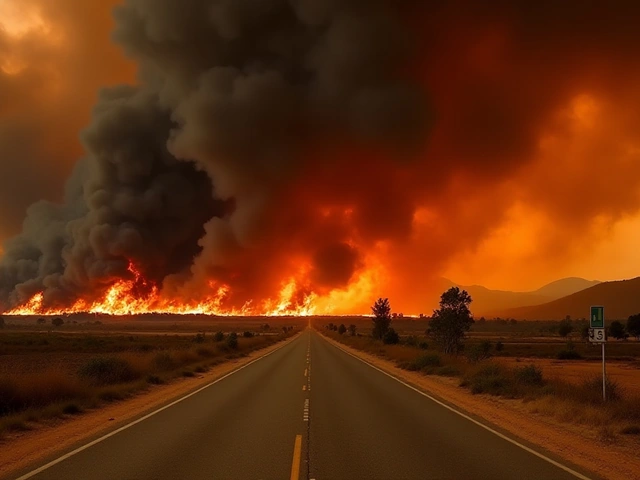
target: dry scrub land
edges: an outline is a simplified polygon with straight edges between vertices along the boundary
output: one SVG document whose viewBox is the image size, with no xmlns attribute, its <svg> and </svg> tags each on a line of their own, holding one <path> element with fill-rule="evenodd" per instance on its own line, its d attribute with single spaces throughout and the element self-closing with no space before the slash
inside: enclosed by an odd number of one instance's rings
<svg viewBox="0 0 640 480">
<path fill-rule="evenodd" d="M 396 374 L 418 385 L 423 377 L 428 385 L 427 390 L 442 387 L 457 405 L 465 395 L 468 410 L 491 421 L 507 417 L 498 415 L 493 419 L 486 413 L 498 404 L 512 411 L 511 423 L 527 423 L 528 418 L 537 418 L 563 431 L 576 433 L 581 447 L 590 443 L 603 449 L 603 457 L 610 455 L 609 460 L 585 465 L 584 458 L 573 460 L 609 478 L 640 478 L 640 461 L 636 454 L 640 445 L 640 341 L 611 341 L 607 343 L 609 401 L 602 401 L 600 347 L 587 344 L 576 334 L 562 339 L 555 331 L 553 322 L 486 323 L 474 326 L 465 343 L 465 352 L 457 356 L 443 355 L 426 332 L 429 323 L 423 320 L 394 320 L 391 326 L 400 333 L 400 344 L 386 345 L 371 338 L 371 320 L 363 319 L 356 323 L 349 319 L 356 328 L 356 336 L 327 329 L 327 321 L 315 323 L 316 328 L 328 337 L 387 362 Z M 556 436 L 556 452 L 572 460 L 572 455 L 565 439 Z M 547 440 L 540 441 L 530 438 L 532 442 L 547 446 Z M 329 322 L 339 325 L 346 322 L 335 318 Z M 566 356 L 579 358 L 571 360 L 559 360 Z M 614 459 L 627 465 L 613 465 Z M 633 469 L 629 461 L 637 463 Z"/>
<path fill-rule="evenodd" d="M 306 322 L 299 319 L 217 319 L 197 317 L 152 317 L 139 319 L 101 318 L 76 316 L 66 319 L 66 323 L 59 327 L 53 327 L 50 319 L 23 318 L 5 319 L 6 326 L 0 332 L 0 441 L 9 439 L 12 433 L 32 429 L 72 417 L 147 390 L 152 385 L 164 384 L 180 377 L 192 377 L 203 374 L 216 365 L 245 356 L 250 352 L 272 345 L 298 331 Z"/>
</svg>

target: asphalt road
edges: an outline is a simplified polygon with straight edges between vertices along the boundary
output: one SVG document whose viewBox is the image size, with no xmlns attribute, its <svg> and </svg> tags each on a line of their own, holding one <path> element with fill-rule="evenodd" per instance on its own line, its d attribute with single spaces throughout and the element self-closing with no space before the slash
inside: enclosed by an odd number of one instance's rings
<svg viewBox="0 0 640 480">
<path fill-rule="evenodd" d="M 296 339 L 273 353 L 170 407 L 43 470 L 20 477 L 41 480 L 194 480 L 295 479 L 335 480 L 378 479 L 492 479 L 573 479 L 577 477 L 451 411 L 333 346 L 312 330 L 307 330 Z"/>
</svg>

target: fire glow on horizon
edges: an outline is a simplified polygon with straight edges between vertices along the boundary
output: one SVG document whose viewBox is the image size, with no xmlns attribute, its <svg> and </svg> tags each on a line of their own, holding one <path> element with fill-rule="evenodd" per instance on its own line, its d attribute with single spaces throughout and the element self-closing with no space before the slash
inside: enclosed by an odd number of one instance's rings
<svg viewBox="0 0 640 480">
<path fill-rule="evenodd" d="M 345 312 L 356 298 L 369 297 L 374 281 L 373 277 L 380 273 L 373 269 L 366 271 L 344 291 L 333 291 L 326 295 L 319 295 L 313 292 L 306 292 L 301 286 L 305 280 L 293 277 L 283 283 L 277 298 L 264 300 L 259 304 L 249 301 L 239 308 L 225 306 L 225 300 L 229 298 L 230 288 L 226 285 L 220 285 L 210 282 L 210 294 L 196 300 L 188 300 L 165 297 L 157 286 L 150 286 L 131 262 L 128 268 L 133 278 L 119 280 L 107 289 L 102 297 L 94 301 L 79 299 L 69 307 L 53 307 L 46 306 L 43 292 L 39 292 L 21 305 L 4 312 L 10 316 L 25 316 L 44 315 L 49 316 L 88 313 L 114 316 L 160 314 L 227 316 L 300 316 L 329 315 Z"/>
</svg>

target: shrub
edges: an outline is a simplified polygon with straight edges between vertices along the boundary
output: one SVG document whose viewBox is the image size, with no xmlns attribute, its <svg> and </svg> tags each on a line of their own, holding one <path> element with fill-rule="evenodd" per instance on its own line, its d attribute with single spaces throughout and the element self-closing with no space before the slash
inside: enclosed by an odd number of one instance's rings
<svg viewBox="0 0 640 480">
<path fill-rule="evenodd" d="M 434 353 L 432 354 L 428 354 L 422 355 L 418 357 L 412 362 L 405 363 L 400 367 L 412 371 L 417 371 L 432 367 L 440 367 L 442 364 L 440 356 Z"/>
<path fill-rule="evenodd" d="M 531 364 L 526 366 L 516 368 L 514 371 L 514 376 L 517 382 L 523 385 L 532 386 L 540 386 L 544 383 L 542 371 L 540 368 L 535 365 Z"/>
<path fill-rule="evenodd" d="M 502 341 L 497 341 L 495 347 L 496 352 L 502 352 L 504 349 L 504 345 Z"/>
<path fill-rule="evenodd" d="M 135 380 L 140 377 L 139 372 L 136 372 L 130 363 L 123 359 L 115 357 L 96 357 L 91 359 L 79 369 L 79 375 L 94 384 L 99 385 L 110 385 L 129 382 Z"/>
<path fill-rule="evenodd" d="M 340 326 L 338 328 L 338 333 L 341 335 L 343 335 L 347 330 L 346 326 L 344 324 L 340 324 Z"/>
<path fill-rule="evenodd" d="M 423 350 L 427 350 L 428 348 L 428 343 L 424 341 L 418 344 L 418 347 Z"/>
<path fill-rule="evenodd" d="M 573 327 L 570 319 L 568 318 L 561 321 L 558 328 L 558 332 L 561 337 L 566 337 L 573 331 Z"/>
<path fill-rule="evenodd" d="M 169 351 L 163 351 L 156 354 L 153 359 L 153 365 L 159 370 L 164 371 L 168 371 L 174 369 L 177 365 L 177 361 Z"/>
<path fill-rule="evenodd" d="M 203 333 L 197 333 L 194 338 L 193 341 L 198 344 L 206 342 L 205 341 L 205 334 Z"/>
<path fill-rule="evenodd" d="M 474 345 L 470 347 L 466 353 L 466 357 L 470 362 L 475 363 L 482 360 L 487 359 L 491 357 L 491 342 L 487 341 L 484 341 L 479 344 Z"/>
<path fill-rule="evenodd" d="M 416 347 L 418 344 L 418 337 L 414 335 L 410 335 L 404 340 L 404 344 L 408 346 Z"/>
<path fill-rule="evenodd" d="M 220 342 L 224 340 L 225 336 L 223 332 L 219 331 L 214 334 L 213 338 L 215 342 Z"/>
<path fill-rule="evenodd" d="M 483 367 L 471 374 L 466 376 L 461 385 L 470 387 L 472 394 L 487 393 L 497 395 L 503 395 L 512 396 L 513 392 L 513 383 L 506 370 L 498 365 L 490 364 Z"/>
<path fill-rule="evenodd" d="M 352 324 L 348 326 L 349 335 L 352 336 L 356 336 L 356 325 Z"/>
<path fill-rule="evenodd" d="M 250 338 L 254 337 L 254 335 L 253 333 L 249 331 L 246 331 L 243 333 L 243 337 L 246 338 Z"/>
<path fill-rule="evenodd" d="M 383 339 L 383 343 L 387 345 L 398 344 L 399 342 L 399 336 L 396 331 L 392 328 L 389 328 L 387 332 L 384 334 Z"/>
<path fill-rule="evenodd" d="M 577 393 L 581 399 L 586 400 L 590 403 L 602 403 L 602 378 L 598 376 L 594 376 L 585 380 L 581 385 Z M 607 377 L 605 383 L 606 395 L 607 401 L 618 401 L 622 399 L 622 392 L 618 383 Z"/>
<path fill-rule="evenodd" d="M 234 350 L 238 348 L 238 338 L 237 333 L 233 332 L 228 335 L 226 342 L 226 344 L 229 348 Z"/>
<path fill-rule="evenodd" d="M 76 414 L 81 413 L 82 409 L 76 404 L 74 403 L 70 403 L 66 405 L 63 408 L 62 412 L 65 414 L 72 415 Z"/>
<path fill-rule="evenodd" d="M 155 375 L 148 375 L 146 381 L 150 384 L 159 385 L 164 383 L 162 379 L 159 376 Z"/>
<path fill-rule="evenodd" d="M 53 319 L 52 320 L 51 322 L 53 326 L 58 327 L 62 326 L 64 324 L 64 320 L 62 318 L 58 317 L 57 317 Z"/>
<path fill-rule="evenodd" d="M 196 350 L 196 352 L 197 354 L 202 357 L 210 357 L 214 355 L 214 351 L 209 348 L 205 347 L 201 347 Z"/>
</svg>

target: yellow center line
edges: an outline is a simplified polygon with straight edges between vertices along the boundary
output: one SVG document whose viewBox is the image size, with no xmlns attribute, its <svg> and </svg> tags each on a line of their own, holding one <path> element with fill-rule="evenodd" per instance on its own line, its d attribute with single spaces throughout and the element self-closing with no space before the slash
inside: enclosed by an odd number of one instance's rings
<svg viewBox="0 0 640 480">
<path fill-rule="evenodd" d="M 305 369 L 304 374 L 305 378 L 306 377 L 308 372 L 307 369 Z"/>
<path fill-rule="evenodd" d="M 301 455 L 302 439 L 302 435 L 297 435 L 295 439 L 293 458 L 291 472 L 290 480 L 299 480 L 300 474 Z"/>
<path fill-rule="evenodd" d="M 306 385 L 303 385 L 302 390 L 305 391 L 306 391 Z"/>
</svg>

